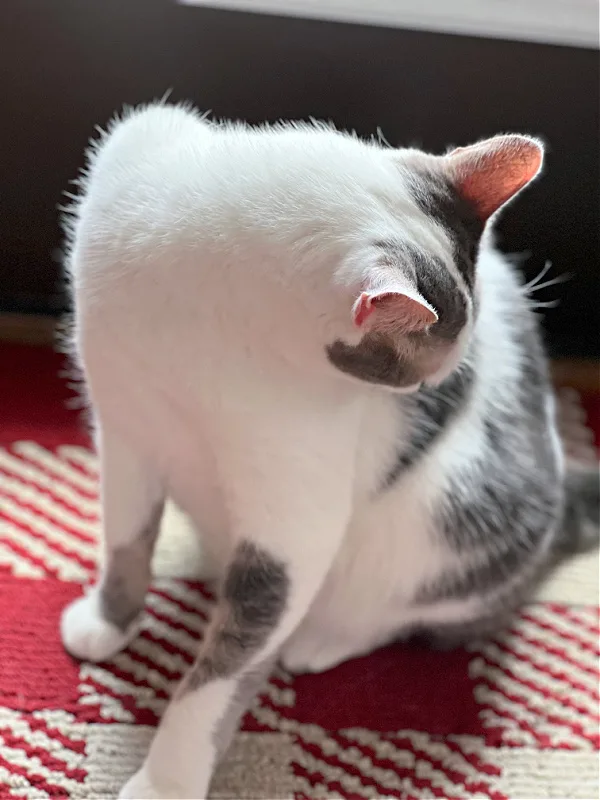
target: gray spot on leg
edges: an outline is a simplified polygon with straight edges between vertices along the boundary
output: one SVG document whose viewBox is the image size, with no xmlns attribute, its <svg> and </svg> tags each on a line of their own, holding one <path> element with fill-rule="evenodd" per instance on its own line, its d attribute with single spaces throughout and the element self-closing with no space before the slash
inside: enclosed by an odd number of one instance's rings
<svg viewBox="0 0 600 800">
<path fill-rule="evenodd" d="M 150 564 L 154 544 L 158 535 L 163 506 L 162 502 L 154 507 L 147 522 L 131 544 L 117 548 L 110 553 L 106 570 L 101 584 L 100 597 L 103 617 L 124 632 L 142 610 L 147 589 L 151 577 Z"/>
<path fill-rule="evenodd" d="M 270 634 L 275 628 L 285 609 L 289 592 L 289 578 L 284 564 L 264 550 L 249 542 L 244 542 L 239 545 L 229 566 L 222 589 L 221 596 L 197 660 L 185 677 L 178 691 L 178 697 L 195 690 L 212 679 L 232 677 L 265 645 Z"/>
</svg>

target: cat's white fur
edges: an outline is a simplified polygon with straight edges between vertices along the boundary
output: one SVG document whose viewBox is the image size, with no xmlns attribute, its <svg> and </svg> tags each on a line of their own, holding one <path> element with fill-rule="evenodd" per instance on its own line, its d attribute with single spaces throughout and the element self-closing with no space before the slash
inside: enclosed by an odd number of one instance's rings
<svg viewBox="0 0 600 800">
<path fill-rule="evenodd" d="M 478 469 L 486 446 L 481 415 L 485 405 L 503 406 L 503 371 L 509 377 L 521 358 L 507 332 L 515 305 L 527 302 L 505 260 L 486 243 L 478 260 L 478 334 L 488 355 L 477 368 L 494 373 L 493 380 L 481 380 L 459 418 L 400 483 L 373 499 L 406 431 L 396 394 L 342 376 L 323 356 L 325 346 L 338 337 L 355 344 L 361 339 L 350 314 L 370 240 L 392 238 L 397 231 L 436 254 L 453 270 L 449 242 L 442 229 L 430 224 L 409 194 L 393 152 L 346 137 L 302 127 L 253 131 L 240 126 L 214 127 L 182 108 L 156 106 L 130 114 L 95 148 L 76 216 L 69 266 L 77 310 L 75 345 L 84 366 L 89 394 L 95 411 L 102 469 L 103 517 L 108 550 L 131 544 L 149 507 L 166 493 L 188 513 L 224 566 L 237 541 L 250 538 L 290 565 L 292 589 L 283 619 L 253 664 L 282 648 L 283 662 L 292 669 L 321 670 L 380 644 L 408 625 L 476 618 L 482 611 L 478 597 L 420 606 L 410 603 L 417 589 L 459 558 L 431 531 L 429 510 L 446 488 L 448 477 Z M 144 768 L 124 790 L 122 796 L 204 796 L 216 758 L 211 733 L 235 691 L 234 679 L 217 679 L 168 709 Z M 103 659 L 122 647 L 135 631 L 135 622 L 125 634 L 101 618 L 95 591 L 66 610 L 62 633 L 68 649 L 83 658 Z"/>
</svg>

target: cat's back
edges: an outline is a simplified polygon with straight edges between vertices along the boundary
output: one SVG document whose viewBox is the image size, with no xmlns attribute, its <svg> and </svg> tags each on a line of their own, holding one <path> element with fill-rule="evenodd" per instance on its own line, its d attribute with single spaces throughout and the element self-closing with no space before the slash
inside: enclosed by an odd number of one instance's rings
<svg viewBox="0 0 600 800">
<path fill-rule="evenodd" d="M 229 387 L 228 396 L 237 396 L 261 374 L 261 384 L 282 382 L 281 369 L 316 353 L 323 360 L 322 343 L 314 331 L 325 325 L 329 296 L 316 288 L 328 282 L 328 273 L 319 267 L 330 258 L 340 258 L 340 241 L 355 229 L 357 217 L 373 213 L 362 201 L 360 176 L 371 175 L 373 166 L 378 164 L 387 180 L 393 182 L 380 151 L 323 127 L 306 125 L 253 128 L 240 124 L 212 123 L 188 108 L 158 104 L 134 110 L 114 122 L 91 149 L 78 200 L 73 203 L 67 262 L 76 312 L 75 347 L 81 359 L 116 399 L 118 381 L 129 394 L 135 381 L 149 397 L 161 383 L 161 397 L 177 387 L 177 403 L 195 406 Z"/>
<path fill-rule="evenodd" d="M 93 268 L 95 251 L 102 248 L 108 257 L 127 256 L 127 261 L 143 259 L 148 252 L 164 251 L 172 246 L 223 249 L 245 246 L 250 238 L 267 247 L 298 241 L 298 231 L 330 231 L 331 237 L 348 235 L 380 212 L 381 200 L 365 193 L 365 185 L 376 184 L 378 195 L 389 193 L 395 202 L 396 178 L 380 148 L 372 147 L 349 135 L 334 132 L 326 126 L 290 123 L 255 128 L 239 123 L 209 122 L 200 114 L 186 107 L 157 104 L 132 110 L 114 121 L 90 148 L 79 199 L 71 207 L 70 237 L 76 249 L 86 249 L 86 264 Z M 73 258 L 67 266 L 75 272 L 80 265 Z"/>
<path fill-rule="evenodd" d="M 115 381 L 119 361 L 141 365 L 151 353 L 152 372 L 179 384 L 193 357 L 196 367 L 207 353 L 219 353 L 217 330 L 221 328 L 215 303 L 206 302 L 208 297 L 227 294 L 231 313 L 235 305 L 234 292 L 225 293 L 223 279 L 235 248 L 235 238 L 220 197 L 229 195 L 231 217 L 245 201 L 228 187 L 228 178 L 237 172 L 232 159 L 245 135 L 241 125 L 229 142 L 220 126 L 207 122 L 200 114 L 184 106 L 157 104 L 130 110 L 112 122 L 89 149 L 87 164 L 67 227 L 69 248 L 66 261 L 76 312 L 75 347 L 84 362 L 110 361 L 105 370 Z"/>
<path fill-rule="evenodd" d="M 192 111 L 175 106 L 156 105 L 133 110 L 114 120 L 88 150 L 86 167 L 80 180 L 80 193 L 70 209 L 67 219 L 67 231 L 71 244 L 71 256 L 67 261 L 67 269 L 75 274 L 101 267 L 116 259 L 126 263 L 175 238 L 182 227 L 182 208 L 189 190 L 190 158 L 198 161 L 209 146 L 212 136 L 210 126 Z"/>
<path fill-rule="evenodd" d="M 223 362 L 214 303 L 206 302 L 213 289 L 206 277 L 219 262 L 206 253 L 207 227 L 201 222 L 211 214 L 209 164 L 215 160 L 210 150 L 216 136 L 212 126 L 191 110 L 178 106 L 155 105 L 131 111 L 113 122 L 88 153 L 88 163 L 68 228 L 70 246 L 66 262 L 75 308 L 72 349 L 84 372 L 86 385 L 97 423 L 119 431 L 169 477 L 171 494 L 187 509 L 193 509 L 209 528 L 221 529 L 220 505 L 210 477 L 215 471 L 200 398 L 217 405 L 214 397 L 224 380 L 217 380 L 218 364 Z"/>
<path fill-rule="evenodd" d="M 117 330 L 131 347 L 171 359 L 173 352 L 181 353 L 182 373 L 189 373 L 190 360 L 218 374 L 220 382 L 227 364 L 238 380 L 242 361 L 253 376 L 259 370 L 255 362 L 283 350 L 289 364 L 317 358 L 320 367 L 334 291 L 330 290 L 331 265 L 340 263 L 362 229 L 378 232 L 380 222 L 390 218 L 390 196 L 396 201 L 398 173 L 390 164 L 385 151 L 323 126 L 294 123 L 253 128 L 237 123 L 212 123 L 187 108 L 157 104 L 132 111 L 114 122 L 91 149 L 79 199 L 73 204 L 67 265 L 77 310 L 79 351 L 91 337 L 97 339 L 97 351 L 107 352 L 106 336 Z M 338 291 L 333 298 L 334 312 L 343 311 L 343 331 L 349 326 L 345 296 Z M 252 354 L 240 342 L 253 342 Z"/>
</svg>

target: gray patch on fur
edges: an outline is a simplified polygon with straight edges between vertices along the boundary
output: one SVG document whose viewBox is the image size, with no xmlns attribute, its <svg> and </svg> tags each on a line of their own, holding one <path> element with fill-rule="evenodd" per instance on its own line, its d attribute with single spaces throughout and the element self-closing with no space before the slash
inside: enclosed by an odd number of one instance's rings
<svg viewBox="0 0 600 800">
<path fill-rule="evenodd" d="M 425 331 L 400 334 L 411 354 L 410 358 L 403 354 L 390 334 L 376 333 L 366 333 L 357 345 L 352 345 L 339 339 L 326 347 L 328 360 L 342 372 L 366 382 L 401 389 L 421 383 L 425 368 L 438 347 L 446 347 L 456 340 L 468 321 L 468 308 L 467 299 L 450 272 L 440 259 L 423 251 L 411 244 L 400 240 L 384 239 L 373 242 L 373 246 L 381 250 L 381 262 L 392 268 L 397 268 L 431 306 L 436 310 L 439 319 Z"/>
<path fill-rule="evenodd" d="M 338 369 L 343 372 L 366 382 L 400 388 L 408 387 L 420 382 L 421 376 L 413 364 L 398 353 L 391 339 L 382 335 L 367 333 L 356 346 L 337 340 L 326 348 L 327 355 L 331 363 Z"/>
<path fill-rule="evenodd" d="M 509 624 L 514 612 L 551 573 L 564 560 L 575 553 L 597 548 L 600 540 L 600 492 L 598 471 L 590 469 L 567 475 L 565 495 L 559 479 L 548 487 L 547 506 L 544 510 L 543 493 L 529 485 L 523 485 L 522 493 L 535 498 L 528 511 L 529 530 L 519 529 L 520 537 L 515 539 L 513 530 L 507 530 L 504 538 L 507 547 L 501 552 L 491 549 L 488 560 L 475 567 L 467 567 L 463 572 L 445 573 L 433 585 L 422 587 L 415 602 L 427 604 L 449 599 L 462 599 L 474 595 L 483 596 L 498 589 L 496 597 L 487 603 L 487 610 L 478 618 L 462 622 L 432 626 L 413 632 L 415 636 L 436 649 L 449 649 L 467 644 L 474 639 L 493 635 L 501 628 Z M 547 550 L 540 556 L 540 542 L 547 535 L 552 536 Z M 503 585 L 514 581 L 507 592 L 502 591 Z M 518 525 L 523 521 L 518 519 L 513 522 Z M 532 524 L 537 515 L 537 525 Z"/>
<path fill-rule="evenodd" d="M 425 172 L 421 175 L 411 175 L 409 179 L 411 192 L 417 204 L 426 215 L 434 220 L 445 230 L 453 245 L 455 263 L 468 288 L 472 291 L 475 283 L 475 266 L 481 237 L 485 226 L 471 204 L 460 195 L 453 186 L 440 175 Z"/>
<path fill-rule="evenodd" d="M 494 552 L 501 552 L 510 541 L 522 549 L 534 548 L 538 537 L 558 522 L 563 500 L 563 487 L 547 414 L 548 398 L 551 392 L 546 359 L 537 329 L 531 321 L 523 320 L 518 336 L 522 357 L 520 375 L 517 381 L 512 405 L 490 406 L 485 415 L 483 425 L 488 444 L 484 461 L 467 476 L 468 484 L 463 487 L 462 476 L 457 476 L 457 490 L 449 492 L 444 526 L 445 536 L 459 551 L 476 544 L 482 544 Z"/>
<path fill-rule="evenodd" d="M 450 272 L 440 258 L 429 254 L 408 242 L 392 239 L 375 241 L 373 245 L 381 250 L 386 264 L 393 267 L 397 266 L 404 276 L 408 278 L 423 297 L 437 311 L 438 319 L 430 328 L 427 335 L 454 342 L 468 321 L 467 302 L 463 293 Z M 413 340 L 418 336 L 413 334 Z"/>
<path fill-rule="evenodd" d="M 455 485 L 451 486 L 442 508 L 438 509 L 438 529 L 455 552 L 459 553 L 465 562 L 464 568 L 445 571 L 434 581 L 422 587 L 416 598 L 416 603 L 426 605 L 449 599 L 465 599 L 472 596 L 490 597 L 489 604 L 495 609 L 494 618 L 503 610 L 516 607 L 547 572 L 551 557 L 551 550 L 543 551 L 544 544 L 556 529 L 562 503 L 562 482 L 550 459 L 548 468 L 539 477 L 525 475 L 508 463 L 503 469 L 498 465 L 481 465 L 480 476 L 457 476 Z M 479 564 L 469 564 L 469 551 L 488 554 Z"/>
<path fill-rule="evenodd" d="M 600 476 L 598 468 L 591 468 L 576 470 L 570 470 L 567 474 L 565 484 L 565 504 L 562 523 L 555 547 L 557 555 L 567 556 L 576 553 L 583 552 L 597 547 L 600 540 Z"/>
<path fill-rule="evenodd" d="M 430 329 L 431 335 L 450 341 L 455 341 L 467 323 L 468 319 L 467 303 L 462 291 L 458 287 L 452 275 L 439 259 L 430 259 L 417 266 L 416 286 L 419 292 L 435 309 L 438 314 L 438 320 Z"/>
<path fill-rule="evenodd" d="M 326 350 L 329 361 L 341 371 L 365 382 L 398 388 L 406 388 L 420 383 L 439 347 L 446 348 L 455 341 L 468 322 L 468 306 L 467 299 L 450 272 L 439 258 L 428 254 L 408 242 L 397 240 L 378 240 L 372 244 L 381 251 L 381 262 L 399 270 L 422 296 L 436 311 L 438 318 L 425 332 L 399 333 L 397 344 L 390 334 L 367 332 L 358 344 L 353 346 L 339 339 L 327 346 Z M 400 340 L 404 340 L 406 349 L 411 353 L 410 358 L 399 351 Z"/>
<path fill-rule="evenodd" d="M 478 475 L 459 475 L 449 490 L 444 507 L 439 510 L 439 527 L 456 552 L 464 553 L 475 546 L 489 549 L 491 557 L 503 560 L 508 558 L 509 545 L 517 549 L 524 559 L 529 553 L 535 552 L 542 538 L 557 520 L 562 502 L 562 487 L 558 472 L 552 468 L 552 454 L 549 452 L 549 470 L 541 467 L 537 476 L 528 475 L 518 469 L 517 460 L 503 465 L 481 464 Z"/>
<path fill-rule="evenodd" d="M 479 424 L 485 443 L 479 463 L 472 463 L 450 478 L 450 484 L 434 515 L 433 529 L 460 558 L 461 567 L 449 569 L 419 591 L 414 604 L 427 605 L 450 599 L 481 598 L 480 618 L 404 632 L 404 637 L 417 634 L 438 646 L 454 646 L 495 631 L 509 620 L 514 610 L 525 600 L 564 555 L 598 543 L 599 494 L 598 475 L 568 475 L 565 486 L 554 444 L 553 420 L 548 417 L 548 398 L 552 391 L 548 373 L 548 366 L 536 320 L 526 304 L 516 297 L 514 307 L 507 309 L 511 332 L 521 360 L 515 383 L 498 404 L 492 399 Z M 474 289 L 476 256 L 483 225 L 472 208 L 460 200 L 453 188 L 434 176 L 415 177 L 412 188 L 420 208 L 446 230 L 453 243 L 456 265 L 470 290 Z M 412 398 L 402 398 L 403 411 L 413 401 L 412 438 L 389 474 L 387 485 L 401 478 L 442 431 L 453 425 L 458 415 L 444 398 L 422 387 Z M 464 383 L 438 387 L 455 395 L 458 408 L 466 403 L 478 374 L 478 362 L 488 354 L 478 351 L 475 344 L 470 375 L 464 375 Z M 433 297 L 447 272 L 433 271 L 429 261 L 426 269 L 415 270 L 425 276 L 418 290 L 436 309 L 444 302 Z M 419 258 L 413 256 L 412 263 L 419 265 Z M 462 313 L 457 305 L 456 321 Z M 444 296 L 453 297 L 441 287 Z"/>
<path fill-rule="evenodd" d="M 504 627 L 508 626 L 512 617 L 512 607 L 504 609 L 495 609 L 493 614 L 485 615 L 473 620 L 435 625 L 413 631 L 410 637 L 424 643 L 434 650 L 447 651 L 462 647 L 476 640 L 491 637 Z"/>
<path fill-rule="evenodd" d="M 131 624 L 143 609 L 146 593 L 150 579 L 150 564 L 153 547 L 158 535 L 163 508 L 162 501 L 154 507 L 147 522 L 135 540 L 129 545 L 117 548 L 110 553 L 107 568 L 103 578 L 100 593 L 101 612 L 104 618 L 122 631 L 126 631 Z"/>
<path fill-rule="evenodd" d="M 443 573 L 434 583 L 423 586 L 416 595 L 415 602 L 420 605 L 434 604 L 442 600 L 462 600 L 476 594 L 484 594 L 505 583 L 514 573 L 518 568 L 524 553 L 517 547 L 509 547 L 502 551 L 493 553 L 479 565 L 466 566 L 463 570 L 454 572 L 450 571 Z"/>
<path fill-rule="evenodd" d="M 481 461 L 453 477 L 436 515 L 435 529 L 461 558 L 465 567 L 441 574 L 436 581 L 421 588 L 417 600 L 424 604 L 479 595 L 486 602 L 490 619 L 503 619 L 506 612 L 520 604 L 546 574 L 554 560 L 553 540 L 558 536 L 564 504 L 564 487 L 547 412 L 550 387 L 546 361 L 535 325 L 526 318 L 515 328 L 522 354 L 521 368 L 511 404 L 491 405 L 481 422 L 487 444 Z M 481 620 L 481 628 L 489 627 L 489 622 Z M 470 552 L 475 553 L 477 561 L 469 560 Z M 477 620 L 465 624 L 476 628 Z"/>
<path fill-rule="evenodd" d="M 383 484 L 383 488 L 389 488 L 429 450 L 454 417 L 463 411 L 470 398 L 475 378 L 474 371 L 470 363 L 466 360 L 438 387 L 422 387 L 413 395 L 408 398 L 402 398 L 403 408 L 409 416 L 411 431 L 411 436 L 408 443 L 399 453 Z"/>
<path fill-rule="evenodd" d="M 243 542 L 238 546 L 227 572 L 215 614 L 198 658 L 186 676 L 178 692 L 179 698 L 189 691 L 194 691 L 212 679 L 232 677 L 265 645 L 271 632 L 275 629 L 286 607 L 289 591 L 289 579 L 285 565 L 251 542 Z"/>
</svg>

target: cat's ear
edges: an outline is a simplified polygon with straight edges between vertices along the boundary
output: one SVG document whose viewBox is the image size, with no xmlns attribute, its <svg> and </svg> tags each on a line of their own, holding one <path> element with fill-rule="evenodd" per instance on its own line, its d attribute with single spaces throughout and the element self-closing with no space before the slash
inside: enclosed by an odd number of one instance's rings
<svg viewBox="0 0 600 800">
<path fill-rule="evenodd" d="M 391 287 L 385 288 L 371 289 L 367 288 L 360 293 L 353 306 L 352 313 L 355 325 L 360 328 L 367 326 L 370 331 L 394 331 L 405 334 L 424 331 L 438 320 L 438 316 L 436 312 L 418 292 L 402 287 Z"/>
<path fill-rule="evenodd" d="M 472 205 L 483 222 L 527 185 L 540 171 L 543 160 L 543 145 L 538 141 L 529 137 L 515 134 L 498 136 L 467 147 L 456 149 L 444 157 L 452 181 L 459 193 Z"/>
</svg>

